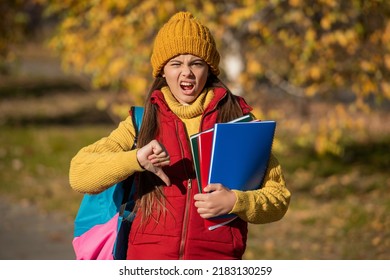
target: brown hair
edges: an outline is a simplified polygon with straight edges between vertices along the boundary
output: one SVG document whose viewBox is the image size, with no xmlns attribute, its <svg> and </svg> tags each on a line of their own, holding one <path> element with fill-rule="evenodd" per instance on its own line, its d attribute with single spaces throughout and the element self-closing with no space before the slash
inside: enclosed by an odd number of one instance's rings
<svg viewBox="0 0 390 280">
<path fill-rule="evenodd" d="M 165 199 L 162 189 L 164 184 L 161 179 L 151 172 L 147 171 L 139 173 L 139 178 L 137 194 L 137 199 L 135 207 L 135 211 L 141 210 L 142 216 L 142 223 L 147 222 L 148 219 L 152 219 L 158 221 L 161 215 L 166 214 Z M 140 130 L 138 141 L 138 147 L 144 146 L 154 139 L 155 139 L 159 132 L 157 106 L 151 102 L 151 94 L 156 90 L 168 85 L 163 77 L 159 76 L 155 78 L 146 98 L 142 126 Z M 242 111 L 237 101 L 237 99 L 225 85 L 221 82 L 217 76 L 211 74 L 208 79 L 205 87 L 222 87 L 227 90 L 227 94 L 219 104 L 217 109 L 218 113 L 217 122 L 227 122 L 243 115 Z M 157 216 L 153 216 L 155 207 Z"/>
</svg>

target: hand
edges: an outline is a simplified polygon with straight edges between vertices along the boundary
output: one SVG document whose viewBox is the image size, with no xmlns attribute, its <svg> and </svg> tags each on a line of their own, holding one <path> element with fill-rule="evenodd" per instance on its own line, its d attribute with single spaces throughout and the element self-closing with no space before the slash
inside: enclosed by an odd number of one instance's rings
<svg viewBox="0 0 390 280">
<path fill-rule="evenodd" d="M 202 218 L 210 218 L 215 217 L 221 215 L 228 214 L 233 208 L 236 202 L 237 198 L 234 192 L 220 184 L 209 184 L 202 190 L 205 192 L 194 195 L 195 205 L 198 208 L 197 211 Z"/>
<path fill-rule="evenodd" d="M 164 146 L 156 140 L 153 140 L 141 148 L 137 152 L 137 159 L 139 163 L 144 169 L 149 171 L 155 174 L 162 179 L 167 186 L 171 185 L 169 177 L 166 175 L 162 169 L 162 167 L 170 164 L 170 157 Z"/>
</svg>

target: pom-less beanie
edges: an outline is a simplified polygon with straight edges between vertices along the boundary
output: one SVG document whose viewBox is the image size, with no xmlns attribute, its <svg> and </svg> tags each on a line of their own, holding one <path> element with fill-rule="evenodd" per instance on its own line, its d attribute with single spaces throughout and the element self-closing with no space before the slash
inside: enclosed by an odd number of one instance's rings
<svg viewBox="0 0 390 280">
<path fill-rule="evenodd" d="M 172 16 L 169 20 L 159 31 L 155 39 L 151 58 L 151 62 L 153 69 L 153 76 L 155 77 L 159 76 L 164 65 L 172 58 L 181 54 L 191 54 L 202 58 L 210 67 L 211 72 L 217 76 L 220 74 L 219 65 L 220 57 L 216 47 L 215 41 L 208 28 L 200 22 L 189 12 L 179 12 Z"/>
</svg>

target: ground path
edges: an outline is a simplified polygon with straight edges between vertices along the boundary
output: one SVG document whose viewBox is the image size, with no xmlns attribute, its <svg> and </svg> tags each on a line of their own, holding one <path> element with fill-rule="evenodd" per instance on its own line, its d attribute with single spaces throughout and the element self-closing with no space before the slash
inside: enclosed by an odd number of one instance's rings
<svg viewBox="0 0 390 280">
<path fill-rule="evenodd" d="M 73 222 L 60 213 L 42 213 L 38 208 L 31 204 L 26 202 L 14 202 L 4 197 L 0 197 L 0 260 L 71 260 L 75 258 L 72 246 Z"/>
</svg>

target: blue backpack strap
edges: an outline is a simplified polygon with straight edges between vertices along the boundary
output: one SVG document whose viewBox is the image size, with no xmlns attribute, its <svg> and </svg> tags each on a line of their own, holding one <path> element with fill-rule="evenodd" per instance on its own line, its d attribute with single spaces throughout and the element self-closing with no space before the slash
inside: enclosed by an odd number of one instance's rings
<svg viewBox="0 0 390 280">
<path fill-rule="evenodd" d="M 132 149 L 136 148 L 138 139 L 139 131 L 139 130 L 141 126 L 143 117 L 144 109 L 143 107 L 136 106 L 132 106 L 130 110 L 130 114 L 132 118 L 133 123 L 135 130 L 135 136 L 133 145 Z M 120 211 L 120 216 L 123 216 L 130 198 L 134 193 L 134 188 L 132 187 L 134 179 L 134 174 L 124 180 L 123 184 L 124 190 L 124 194 Z"/>
<path fill-rule="evenodd" d="M 134 197 L 135 192 L 134 181 L 135 174 L 133 174 L 125 179 L 122 184 L 123 190 L 123 194 L 122 203 L 119 210 L 118 224 L 117 235 L 113 250 L 113 255 L 114 259 L 125 259 L 127 251 L 127 245 L 128 235 L 131 228 L 131 223 L 135 216 L 136 215 L 132 212 L 135 204 Z M 143 107 L 132 106 L 129 112 L 132 118 L 133 123 L 135 130 L 135 134 L 134 143 L 132 149 L 136 148 L 137 144 L 138 137 L 139 131 L 142 121 L 144 111 Z"/>
<path fill-rule="evenodd" d="M 143 115 L 144 113 L 144 107 L 136 106 L 132 106 L 131 108 L 131 112 L 134 117 L 136 128 L 136 129 L 138 132 L 140 127 L 141 127 Z"/>
<path fill-rule="evenodd" d="M 132 106 L 130 109 L 130 114 L 132 118 L 133 123 L 135 130 L 135 136 L 134 143 L 132 148 L 134 149 L 137 145 L 138 136 L 140 127 L 141 127 L 144 111 L 144 107 L 136 106 Z"/>
</svg>

